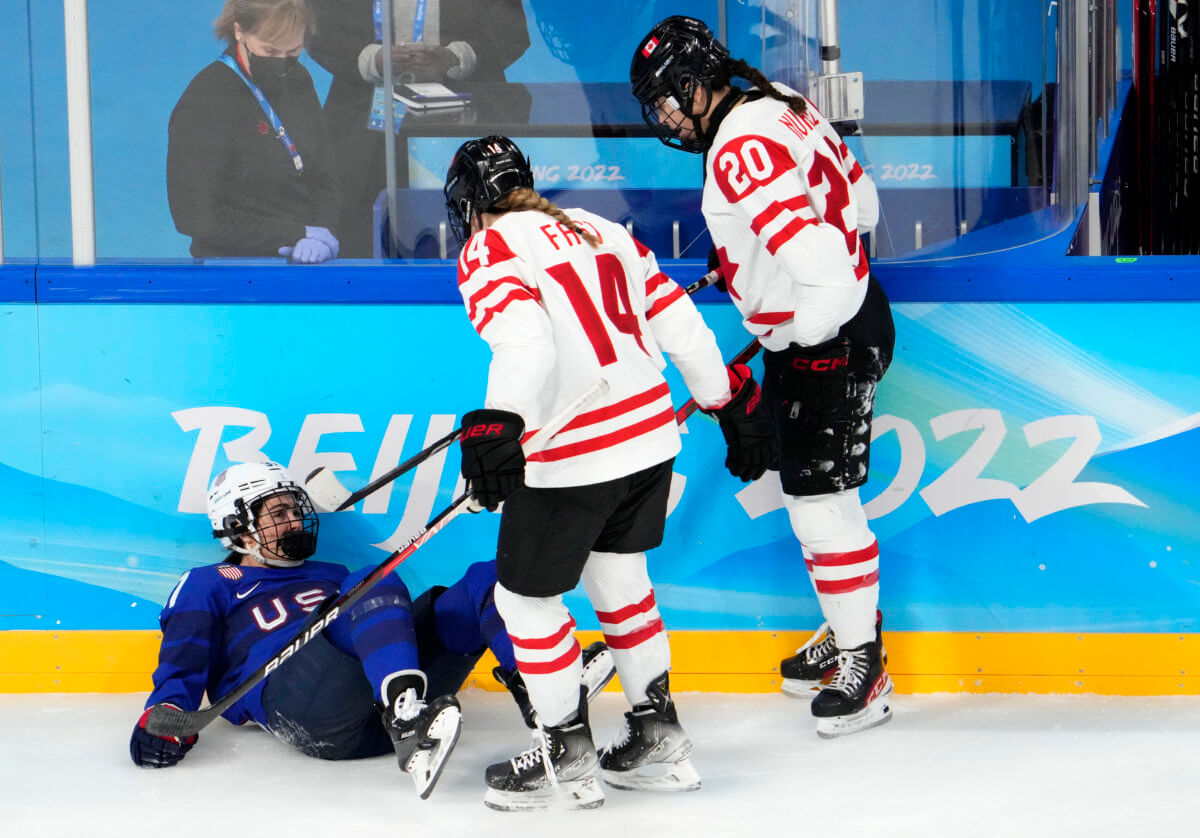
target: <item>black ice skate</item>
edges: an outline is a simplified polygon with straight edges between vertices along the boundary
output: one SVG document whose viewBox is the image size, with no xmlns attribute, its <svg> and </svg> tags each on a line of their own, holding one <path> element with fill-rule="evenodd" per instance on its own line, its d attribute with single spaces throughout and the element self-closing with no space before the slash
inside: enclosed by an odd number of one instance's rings
<svg viewBox="0 0 1200 838">
<path fill-rule="evenodd" d="M 676 709 L 670 696 L 667 672 L 663 674 L 647 687 L 648 701 L 625 712 L 623 728 L 614 741 L 600 753 L 600 775 L 606 783 L 615 788 L 629 790 L 689 791 L 700 788 L 701 778 L 689 759 L 693 745 L 678 721 Z"/>
<path fill-rule="evenodd" d="M 786 694 L 795 698 L 812 699 L 829 683 L 837 670 L 838 650 L 834 634 L 828 623 L 823 623 L 794 655 L 781 661 L 779 670 L 782 677 L 781 689 Z M 881 628 L 882 624 L 882 613 L 877 610 L 876 629 L 876 642 L 882 644 Z M 882 656 L 886 666 L 887 657 L 885 649 Z"/>
<path fill-rule="evenodd" d="M 581 684 L 587 691 L 587 701 L 592 701 L 615 676 L 615 667 L 611 653 L 606 645 L 601 640 L 591 644 L 582 651 L 582 671 Z M 493 669 L 493 677 L 513 695 L 527 727 L 534 730 L 537 726 L 536 714 L 530 702 L 527 688 L 521 675 L 518 671 L 498 666 Z"/>
<path fill-rule="evenodd" d="M 401 769 L 411 775 L 420 799 L 428 799 L 459 737 L 462 725 L 460 705 L 454 696 L 439 696 L 427 704 L 417 696 L 424 685 L 420 682 L 420 686 L 408 686 L 402 689 L 388 690 L 395 695 L 390 705 L 382 711 L 383 722 L 392 740 Z"/>
<path fill-rule="evenodd" d="M 586 694 L 581 686 L 579 710 L 575 717 L 559 726 L 538 728 L 534 732 L 534 747 L 505 762 L 489 766 L 484 774 L 488 789 L 484 801 L 488 807 L 503 811 L 532 811 L 559 808 L 570 810 L 596 808 L 604 803 L 604 794 L 596 776 L 597 758 L 588 722 Z"/>
<path fill-rule="evenodd" d="M 894 688 L 883 662 L 881 645 L 877 642 L 869 642 L 856 648 L 839 652 L 836 672 L 830 683 L 812 701 L 812 713 L 817 719 L 817 734 L 823 738 L 833 738 L 857 732 L 885 723 L 891 719 L 890 696 Z"/>
</svg>

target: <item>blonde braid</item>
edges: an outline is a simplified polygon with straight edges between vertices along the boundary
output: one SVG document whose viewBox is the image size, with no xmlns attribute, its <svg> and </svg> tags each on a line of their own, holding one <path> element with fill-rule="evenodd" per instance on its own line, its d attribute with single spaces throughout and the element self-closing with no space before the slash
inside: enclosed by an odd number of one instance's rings
<svg viewBox="0 0 1200 838">
<path fill-rule="evenodd" d="M 578 224 L 556 205 L 532 189 L 526 188 L 519 188 L 508 193 L 496 202 L 491 211 L 507 212 L 512 211 L 539 211 L 549 216 L 577 234 L 593 248 L 599 246 L 599 241 L 595 234 Z"/>
</svg>

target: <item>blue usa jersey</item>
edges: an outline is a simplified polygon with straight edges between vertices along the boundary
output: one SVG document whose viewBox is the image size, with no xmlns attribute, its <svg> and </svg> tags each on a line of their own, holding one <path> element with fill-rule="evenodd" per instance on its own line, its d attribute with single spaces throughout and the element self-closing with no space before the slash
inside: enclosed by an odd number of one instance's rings
<svg viewBox="0 0 1200 838">
<path fill-rule="evenodd" d="M 337 594 L 349 572 L 341 565 L 309 560 L 294 568 L 248 567 L 224 563 L 196 568 L 183 574 L 159 616 L 163 636 L 158 665 L 153 675 L 154 688 L 145 706 L 167 701 L 187 711 L 198 709 L 205 691 L 213 701 L 223 696 L 282 649 L 294 636 L 297 629 L 328 595 Z M 221 715 L 239 725 L 251 720 L 265 725 L 262 698 L 264 680 Z"/>
</svg>

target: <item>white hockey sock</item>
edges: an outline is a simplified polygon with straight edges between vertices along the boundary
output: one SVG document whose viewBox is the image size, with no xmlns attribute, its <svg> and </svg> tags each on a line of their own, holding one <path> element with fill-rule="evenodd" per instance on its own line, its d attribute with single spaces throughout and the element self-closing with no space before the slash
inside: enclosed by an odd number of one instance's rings
<svg viewBox="0 0 1200 838">
<path fill-rule="evenodd" d="M 664 625 L 658 610 L 646 568 L 645 553 L 625 554 L 592 552 L 582 574 L 583 583 L 599 620 L 626 696 L 631 705 L 647 702 L 646 686 L 670 668 L 670 648 Z"/>
<path fill-rule="evenodd" d="M 519 595 L 497 583 L 494 590 L 495 604 L 506 625 L 513 647 L 518 669 L 526 685 L 531 703 L 543 725 L 554 726 L 568 720 L 578 711 L 582 670 L 580 647 L 574 635 L 575 622 L 559 596 L 542 598 Z"/>
<path fill-rule="evenodd" d="M 802 542 L 806 564 L 823 613 L 835 635 L 840 649 L 854 648 L 875 639 L 875 622 L 879 589 L 879 554 L 877 542 L 866 522 L 857 489 L 810 497 L 785 496 L 785 503 L 794 532 Z"/>
</svg>

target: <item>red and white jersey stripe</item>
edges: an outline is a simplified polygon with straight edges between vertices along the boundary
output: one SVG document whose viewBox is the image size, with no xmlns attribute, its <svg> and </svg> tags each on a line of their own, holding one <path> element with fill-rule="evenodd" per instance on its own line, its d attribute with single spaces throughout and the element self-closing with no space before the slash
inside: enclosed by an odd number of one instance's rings
<svg viewBox="0 0 1200 838">
<path fill-rule="evenodd" d="M 859 550 L 843 552 L 813 553 L 811 559 L 806 558 L 806 563 L 813 579 L 815 588 L 818 594 L 846 594 L 869 588 L 878 584 L 879 578 L 879 551 L 877 541 L 873 541 L 870 545 Z"/>
<path fill-rule="evenodd" d="M 831 125 L 810 102 L 806 113 L 798 116 L 783 103 L 767 97 L 740 104 L 723 120 L 708 156 L 702 209 L 723 265 L 728 288 L 749 332 L 758 335 L 766 348 L 779 351 L 792 342 L 809 345 L 832 336 L 857 311 L 865 295 L 869 264 L 858 231 L 875 225 L 880 210 L 874 184 Z M 815 294 L 804 288 L 836 289 Z"/>
<path fill-rule="evenodd" d="M 596 611 L 606 643 L 612 650 L 626 650 L 631 649 L 647 641 L 665 630 L 663 622 L 657 608 L 653 590 L 641 601 L 610 612 Z"/>
<path fill-rule="evenodd" d="M 520 413 L 530 435 L 600 377 L 608 381 L 609 393 L 563 428 L 542 451 L 529 456 L 525 482 L 535 488 L 586 485 L 625 476 L 674 457 L 681 448 L 669 390 L 662 374 L 665 353 L 679 369 L 691 393 L 702 407 L 718 406 L 729 398 L 728 378 L 715 338 L 682 288 L 659 270 L 654 254 L 630 236 L 623 227 L 581 209 L 567 209 L 567 215 L 600 238 L 595 249 L 568 227 L 539 211 L 510 212 L 466 242 L 459 259 L 459 288 L 471 323 L 493 350 L 485 406 Z"/>
<path fill-rule="evenodd" d="M 519 671 L 526 675 L 547 675 L 559 672 L 572 665 L 581 655 L 581 648 L 573 632 L 577 623 L 570 617 L 557 631 L 545 637 L 521 637 L 510 634 L 516 660 Z"/>
</svg>

